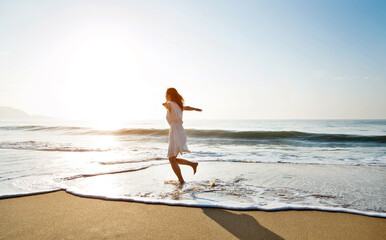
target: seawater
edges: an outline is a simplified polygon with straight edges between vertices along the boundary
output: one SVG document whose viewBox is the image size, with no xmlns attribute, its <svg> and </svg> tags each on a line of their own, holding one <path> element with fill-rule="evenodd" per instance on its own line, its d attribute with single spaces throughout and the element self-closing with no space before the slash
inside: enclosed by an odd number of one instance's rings
<svg viewBox="0 0 386 240">
<path fill-rule="evenodd" d="M 65 190 L 76 195 L 92 197 L 174 205 L 221 207 L 232 209 L 258 209 L 270 211 L 288 209 L 314 209 L 355 213 L 386 218 L 386 120 L 184 120 L 184 126 L 188 139 L 188 147 L 192 152 L 181 157 L 200 163 L 195 176 L 189 166 L 180 166 L 187 184 L 179 185 L 166 157 L 168 141 L 168 126 L 165 120 L 130 121 L 103 127 L 90 122 L 61 121 L 57 120 L 33 121 L 1 120 L 0 125 L 0 198 L 60 190 Z"/>
</svg>

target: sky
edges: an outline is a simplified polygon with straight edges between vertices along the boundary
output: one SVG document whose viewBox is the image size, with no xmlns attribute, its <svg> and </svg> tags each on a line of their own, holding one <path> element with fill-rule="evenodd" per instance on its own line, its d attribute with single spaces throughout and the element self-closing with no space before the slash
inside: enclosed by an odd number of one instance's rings
<svg viewBox="0 0 386 240">
<path fill-rule="evenodd" d="M 327 0 L 313 1 L 242 1 L 198 1 L 46 1 L 0 0 L 0 106 L 15 107 L 28 113 L 67 119 L 117 119 L 121 120 L 142 119 L 165 119 L 165 108 L 161 105 L 165 100 L 165 90 L 170 87 L 176 88 L 185 99 L 185 105 L 202 108 L 204 112 L 183 112 L 186 119 L 386 119 L 386 1 Z"/>
</svg>

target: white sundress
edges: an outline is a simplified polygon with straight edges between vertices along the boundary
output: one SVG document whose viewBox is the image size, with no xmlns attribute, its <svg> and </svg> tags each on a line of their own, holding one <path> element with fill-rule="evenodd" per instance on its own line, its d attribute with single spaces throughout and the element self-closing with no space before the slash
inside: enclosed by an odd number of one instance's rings
<svg viewBox="0 0 386 240">
<path fill-rule="evenodd" d="M 166 103 L 169 108 L 167 111 L 166 120 L 167 120 L 169 125 L 170 125 L 169 136 L 169 140 L 168 155 L 167 153 L 168 158 L 171 157 L 176 156 L 180 153 L 182 155 L 184 151 L 190 153 L 186 143 L 187 140 L 184 129 L 182 125 L 183 121 L 182 120 L 182 111 L 178 104 L 172 101 L 169 101 Z"/>
</svg>

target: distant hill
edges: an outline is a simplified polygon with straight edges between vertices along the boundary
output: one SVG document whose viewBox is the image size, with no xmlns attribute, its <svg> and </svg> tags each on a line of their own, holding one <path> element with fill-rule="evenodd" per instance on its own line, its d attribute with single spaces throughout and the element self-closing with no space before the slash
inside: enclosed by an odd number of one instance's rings
<svg viewBox="0 0 386 240">
<path fill-rule="evenodd" d="M 50 119 L 49 117 L 38 115 L 30 115 L 25 112 L 21 110 L 9 107 L 4 107 L 0 106 L 0 119 L 18 119 L 22 120 L 23 119 Z"/>
</svg>

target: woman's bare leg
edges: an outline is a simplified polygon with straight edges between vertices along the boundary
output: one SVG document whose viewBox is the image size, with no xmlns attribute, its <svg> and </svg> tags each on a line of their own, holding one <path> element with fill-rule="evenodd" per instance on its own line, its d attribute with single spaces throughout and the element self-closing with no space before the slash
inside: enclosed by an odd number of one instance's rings
<svg viewBox="0 0 386 240">
<path fill-rule="evenodd" d="M 176 156 L 172 157 L 170 157 L 169 160 L 170 163 L 174 172 L 178 178 L 180 183 L 183 184 L 185 182 L 182 176 L 180 168 L 176 160 Z"/>
<path fill-rule="evenodd" d="M 178 158 L 176 158 L 176 160 L 178 164 L 187 165 L 191 166 L 193 169 L 195 175 L 196 171 L 198 164 L 197 162 L 192 162 L 184 159 Z"/>
</svg>

